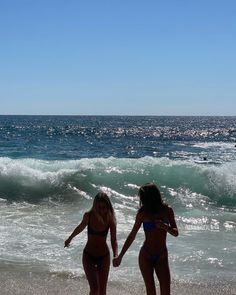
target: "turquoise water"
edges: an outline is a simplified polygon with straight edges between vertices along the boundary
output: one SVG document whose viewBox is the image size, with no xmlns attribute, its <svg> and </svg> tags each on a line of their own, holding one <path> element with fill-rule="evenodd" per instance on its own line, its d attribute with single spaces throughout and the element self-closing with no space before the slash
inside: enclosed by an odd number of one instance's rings
<svg viewBox="0 0 236 295">
<path fill-rule="evenodd" d="M 63 249 L 63 241 L 80 220 L 84 211 L 89 209 L 94 195 L 101 189 L 108 193 L 114 205 L 118 222 L 118 238 L 120 247 L 132 227 L 138 204 L 137 191 L 139 186 L 152 180 L 159 185 L 166 200 L 174 209 L 180 233 L 178 238 L 168 237 L 168 244 L 172 276 L 175 280 L 215 280 L 219 278 L 235 282 L 236 240 L 236 132 L 236 117 L 78 117 L 0 116 L 0 221 L 1 235 L 0 270 L 45 271 L 82 275 L 81 255 L 86 238 L 86 231 L 76 238 L 69 249 Z M 120 268 L 111 270 L 111 280 L 122 279 L 131 280 L 140 276 L 137 263 L 138 250 L 143 240 L 143 233 L 141 229 L 134 243 L 125 257 Z"/>
</svg>

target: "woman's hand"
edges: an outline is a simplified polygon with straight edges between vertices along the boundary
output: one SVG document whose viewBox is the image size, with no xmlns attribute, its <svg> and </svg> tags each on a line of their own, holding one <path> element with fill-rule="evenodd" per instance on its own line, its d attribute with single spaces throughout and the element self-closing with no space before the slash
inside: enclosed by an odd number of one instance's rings
<svg viewBox="0 0 236 295">
<path fill-rule="evenodd" d="M 65 239 L 64 246 L 65 247 L 69 247 L 71 240 L 69 237 L 66 241 Z"/>
<path fill-rule="evenodd" d="M 120 265 L 122 258 L 120 256 L 116 256 L 118 257 L 113 258 L 113 265 L 114 267 L 118 267 Z"/>
<path fill-rule="evenodd" d="M 156 228 L 161 229 L 167 231 L 168 231 L 169 226 L 161 220 L 157 219 L 159 220 L 155 220 L 155 222 Z"/>
</svg>

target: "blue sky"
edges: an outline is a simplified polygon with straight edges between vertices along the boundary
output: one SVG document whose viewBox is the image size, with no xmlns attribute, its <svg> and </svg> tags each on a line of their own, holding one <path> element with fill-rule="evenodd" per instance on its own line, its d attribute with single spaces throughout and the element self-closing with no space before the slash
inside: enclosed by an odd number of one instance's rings
<svg viewBox="0 0 236 295">
<path fill-rule="evenodd" d="M 70 0 L 66 1 L 56 0 L 0 0 L 0 114 L 36 114 L 81 115 L 85 114 L 98 115 L 236 115 L 236 0 L 230 0 L 92 0 Z"/>
</svg>

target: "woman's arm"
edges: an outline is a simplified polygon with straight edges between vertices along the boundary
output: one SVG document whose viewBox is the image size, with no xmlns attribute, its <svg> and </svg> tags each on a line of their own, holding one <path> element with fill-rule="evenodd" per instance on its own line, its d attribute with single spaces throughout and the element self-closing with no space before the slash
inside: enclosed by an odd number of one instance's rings
<svg viewBox="0 0 236 295">
<path fill-rule="evenodd" d="M 113 265 L 115 266 L 119 266 L 124 255 L 129 248 L 133 242 L 140 227 L 142 223 L 142 219 L 140 215 L 140 213 L 139 212 L 136 216 L 136 219 L 133 227 L 124 244 L 120 253 L 118 257 L 113 260 Z"/>
<path fill-rule="evenodd" d="M 179 233 L 178 234 L 178 229 L 176 223 L 173 210 L 171 207 L 168 207 L 168 213 L 167 211 L 169 223 L 170 225 L 167 224 L 162 221 L 158 220 L 156 220 L 156 226 L 157 228 L 165 230 L 165 231 L 174 236 L 177 237 Z"/>
<path fill-rule="evenodd" d="M 88 223 L 89 213 L 85 213 L 81 222 L 75 229 L 72 233 L 64 243 L 64 247 L 68 247 L 72 239 L 77 235 L 82 232 L 87 225 Z"/>
<path fill-rule="evenodd" d="M 172 208 L 170 206 L 168 209 L 168 217 L 170 225 L 167 225 L 166 231 L 173 236 L 177 237 L 179 234 L 175 219 L 174 212 Z"/>
<path fill-rule="evenodd" d="M 117 237 L 116 226 L 116 222 L 113 220 L 112 219 L 110 226 L 110 230 L 111 244 L 113 253 L 113 257 L 117 257 L 118 255 L 118 248 Z"/>
</svg>

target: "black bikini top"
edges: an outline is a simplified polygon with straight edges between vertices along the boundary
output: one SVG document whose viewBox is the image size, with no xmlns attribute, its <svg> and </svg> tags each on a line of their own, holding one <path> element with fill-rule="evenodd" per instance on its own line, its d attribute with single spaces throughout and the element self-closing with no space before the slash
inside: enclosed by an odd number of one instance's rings
<svg viewBox="0 0 236 295">
<path fill-rule="evenodd" d="M 108 228 L 102 231 L 97 231 L 92 228 L 91 229 L 90 222 L 90 216 L 89 214 L 89 219 L 87 229 L 87 233 L 91 235 L 95 235 L 103 237 L 106 237 L 108 233 L 109 229 L 109 226 L 107 227 Z"/>
</svg>

